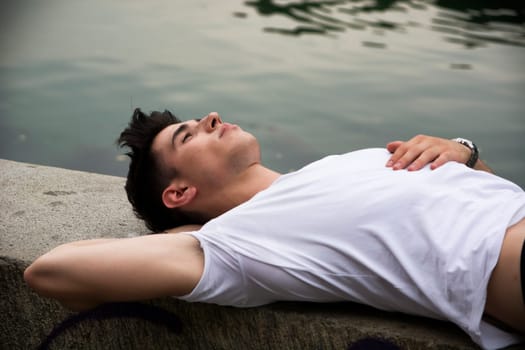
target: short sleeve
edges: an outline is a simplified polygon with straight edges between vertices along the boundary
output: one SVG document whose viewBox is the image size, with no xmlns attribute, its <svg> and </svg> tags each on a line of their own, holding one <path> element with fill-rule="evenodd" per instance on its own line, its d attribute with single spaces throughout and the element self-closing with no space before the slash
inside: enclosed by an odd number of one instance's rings
<svg viewBox="0 0 525 350">
<path fill-rule="evenodd" d="M 236 306 L 244 307 L 245 301 L 245 292 L 242 270 L 236 253 L 225 248 L 208 241 L 204 235 L 199 232 L 191 233 L 199 241 L 204 254 L 204 269 L 201 278 L 191 293 L 177 298 L 190 302 L 203 302 L 221 305 Z"/>
</svg>

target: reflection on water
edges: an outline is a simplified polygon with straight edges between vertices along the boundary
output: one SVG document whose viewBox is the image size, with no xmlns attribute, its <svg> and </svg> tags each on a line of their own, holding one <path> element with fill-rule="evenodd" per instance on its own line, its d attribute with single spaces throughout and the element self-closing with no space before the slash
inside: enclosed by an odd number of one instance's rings
<svg viewBox="0 0 525 350">
<path fill-rule="evenodd" d="M 292 1 L 286 2 L 275 0 L 259 0 L 257 1 L 246 1 L 245 5 L 254 8 L 261 16 L 284 16 L 296 22 L 289 27 L 264 27 L 266 32 L 297 36 L 308 34 L 332 35 L 348 30 L 364 30 L 369 28 L 385 31 L 403 31 L 412 26 L 418 26 L 418 20 L 402 21 L 377 19 L 370 17 L 375 14 L 389 12 L 393 13 L 398 12 L 404 13 L 416 10 L 427 10 L 427 6 L 431 4 L 439 10 L 433 19 L 431 28 L 444 34 L 446 40 L 460 44 L 470 48 L 484 45 L 490 43 L 525 46 L 525 6 L 523 2 L 513 1 L 468 1 L 438 0 L 431 2 L 404 0 L 381 0 L 369 1 L 351 0 L 319 1 Z M 384 44 L 363 42 L 366 45 L 384 48 Z"/>
<path fill-rule="evenodd" d="M 470 1 L 466 2 L 458 1 L 437 0 L 435 4 L 441 8 L 452 11 L 443 11 L 439 12 L 439 16 L 433 20 L 434 24 L 433 29 L 444 33 L 448 41 L 452 42 L 456 42 L 470 48 L 484 45 L 488 43 L 495 43 L 520 46 L 525 46 L 525 6 L 523 2 L 517 1 Z"/>
</svg>

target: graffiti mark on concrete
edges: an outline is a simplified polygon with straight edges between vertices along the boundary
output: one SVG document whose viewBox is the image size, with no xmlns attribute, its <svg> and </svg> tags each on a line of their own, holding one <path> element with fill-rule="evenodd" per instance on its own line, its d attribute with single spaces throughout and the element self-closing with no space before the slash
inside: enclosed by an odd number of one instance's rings
<svg viewBox="0 0 525 350">
<path fill-rule="evenodd" d="M 102 305 L 94 309 L 75 314 L 65 319 L 57 325 L 38 347 L 39 350 L 48 350 L 55 339 L 61 335 L 85 321 L 96 320 L 103 320 L 117 318 L 135 318 L 144 320 L 158 325 L 162 325 L 168 328 L 172 333 L 179 334 L 182 330 L 182 323 L 178 316 L 168 311 L 158 307 L 141 303 L 132 302 L 134 303 L 111 303 Z"/>
<path fill-rule="evenodd" d="M 348 350 L 402 350 L 398 346 L 391 342 L 385 339 L 373 338 L 363 338 L 356 341 L 351 344 L 348 348 Z"/>
</svg>

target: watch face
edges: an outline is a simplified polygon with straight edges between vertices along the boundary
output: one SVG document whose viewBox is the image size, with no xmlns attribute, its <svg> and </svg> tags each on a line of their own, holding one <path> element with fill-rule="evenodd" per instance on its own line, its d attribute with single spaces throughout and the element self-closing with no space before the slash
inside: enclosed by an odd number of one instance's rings
<svg viewBox="0 0 525 350">
<path fill-rule="evenodd" d="M 467 139 L 462 138 L 458 138 L 454 140 L 457 141 L 459 143 L 463 144 L 471 149 L 474 149 L 474 145 L 473 142 Z"/>
<path fill-rule="evenodd" d="M 473 143 L 469 140 L 465 139 L 463 139 L 463 142 L 467 144 L 469 148 L 473 149 L 474 147 Z"/>
</svg>

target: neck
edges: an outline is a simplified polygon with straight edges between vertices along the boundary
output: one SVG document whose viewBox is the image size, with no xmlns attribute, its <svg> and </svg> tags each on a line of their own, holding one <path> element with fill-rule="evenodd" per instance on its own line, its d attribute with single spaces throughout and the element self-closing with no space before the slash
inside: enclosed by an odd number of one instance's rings
<svg viewBox="0 0 525 350">
<path fill-rule="evenodd" d="M 268 188 L 281 174 L 263 166 L 257 163 L 249 167 L 242 173 L 230 181 L 218 191 L 212 194 L 202 196 L 206 198 L 206 203 L 200 203 L 204 217 L 208 220 L 212 219 L 228 211 L 249 200 L 258 193 Z"/>
</svg>

